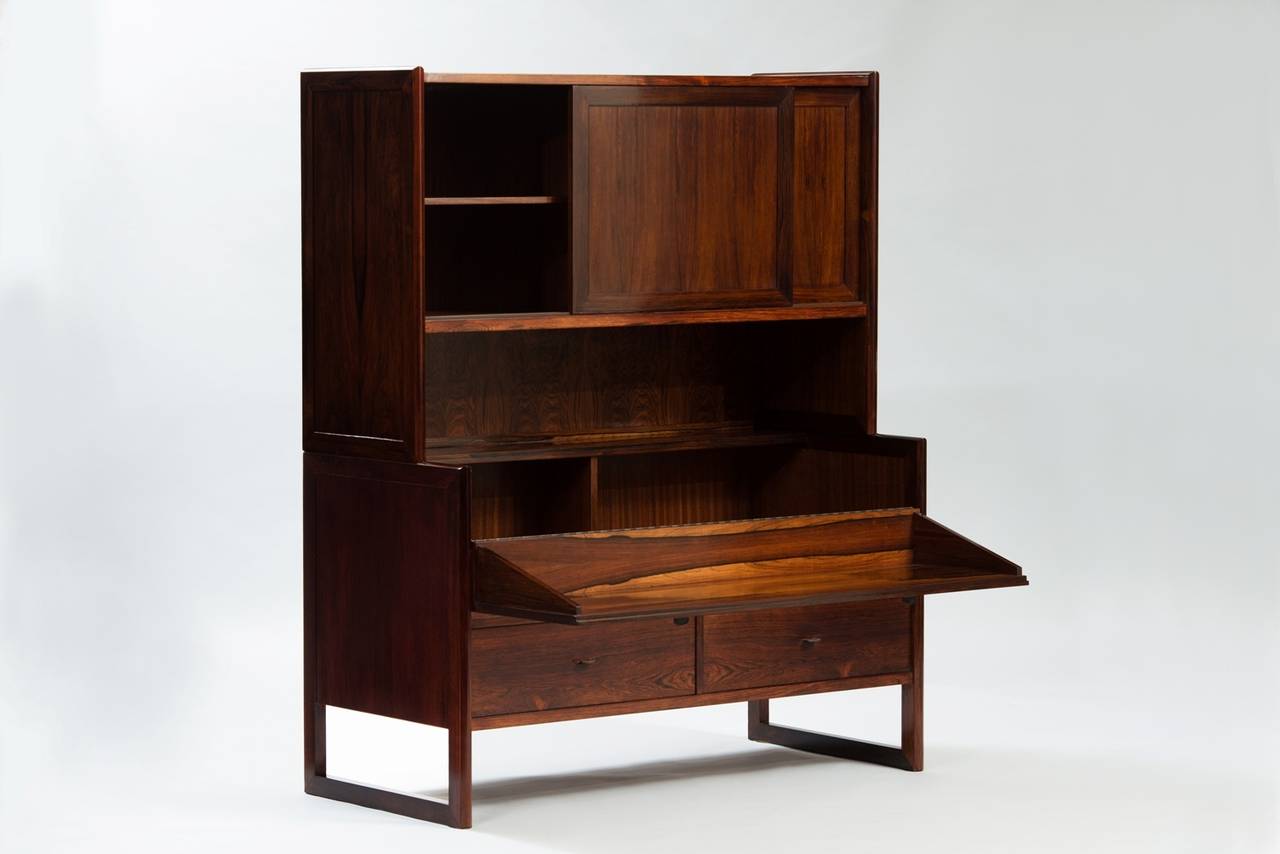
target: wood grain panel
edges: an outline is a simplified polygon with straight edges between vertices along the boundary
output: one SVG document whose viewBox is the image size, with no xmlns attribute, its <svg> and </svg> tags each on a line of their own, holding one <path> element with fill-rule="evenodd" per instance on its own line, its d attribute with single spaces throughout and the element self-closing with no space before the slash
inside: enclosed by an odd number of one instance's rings
<svg viewBox="0 0 1280 854">
<path fill-rule="evenodd" d="M 835 321 L 527 331 L 427 336 L 425 430 L 430 445 L 477 438 L 506 439 L 750 425 L 768 409 L 858 415 L 862 412 L 865 363 L 860 321 Z"/>
<path fill-rule="evenodd" d="M 733 370 L 736 353 L 714 327 L 690 327 L 522 332 L 487 335 L 433 336 L 427 341 L 427 435 L 438 439 L 486 436 L 542 436 L 747 421 L 750 415 L 746 389 L 751 379 Z"/>
<path fill-rule="evenodd" d="M 522 625 L 477 630 L 472 633 L 472 714 L 480 716 L 686 695 L 694 692 L 694 638 L 692 622 L 665 619 L 585 627 Z"/>
<path fill-rule="evenodd" d="M 596 519 L 597 527 L 609 529 L 724 521 L 756 516 L 756 485 L 762 477 L 762 470 L 773 465 L 785 449 L 756 448 L 749 451 L 725 449 L 639 456 L 601 458 Z"/>
<path fill-rule="evenodd" d="M 447 467 L 380 462 L 306 454 L 304 470 L 306 558 L 304 568 L 309 592 L 307 646 L 308 669 L 314 668 L 313 702 L 440 726 L 457 726 L 465 720 L 466 648 L 471 588 L 466 550 L 463 470 Z"/>
<path fill-rule="evenodd" d="M 790 301 L 789 274 L 785 251 L 789 243 L 791 136 L 790 89 L 650 89 L 626 87 L 577 87 L 574 96 L 574 263 L 575 307 L 578 312 L 635 311 L 682 308 L 725 308 L 756 305 L 781 305 Z"/>
<path fill-rule="evenodd" d="M 703 655 L 701 661 L 701 684 L 707 692 L 901 672 L 911 669 L 911 606 L 899 598 L 865 602 L 769 610 L 742 614 L 709 615 L 703 618 Z"/>
<path fill-rule="evenodd" d="M 587 458 L 558 460 L 520 461 L 478 464 L 471 466 L 471 537 L 475 539 L 532 535 L 586 530 L 591 527 L 592 461 Z"/>
<path fill-rule="evenodd" d="M 859 298 L 858 271 L 862 240 L 861 191 L 861 105 L 858 90 L 797 90 L 795 98 L 794 184 L 793 296 L 796 303 L 849 301 Z"/>
<path fill-rule="evenodd" d="M 303 393 L 303 448 L 385 458 L 417 459 L 421 451 L 422 372 L 422 222 L 421 69 L 400 71 L 303 73 L 302 78 Z"/>
<path fill-rule="evenodd" d="M 675 616 L 854 601 L 1027 584 L 1019 567 L 908 509 L 867 511 L 478 541 L 475 610 L 570 624 L 670 615 Z"/>
</svg>

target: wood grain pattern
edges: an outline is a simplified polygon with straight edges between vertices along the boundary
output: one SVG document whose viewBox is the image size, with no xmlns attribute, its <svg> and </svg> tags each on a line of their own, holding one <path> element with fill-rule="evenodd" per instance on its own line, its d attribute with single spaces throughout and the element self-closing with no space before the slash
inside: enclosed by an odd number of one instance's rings
<svg viewBox="0 0 1280 854">
<path fill-rule="evenodd" d="M 304 571 L 311 596 L 306 657 L 315 674 L 310 701 L 439 726 L 457 726 L 470 715 L 462 713 L 466 695 L 457 693 L 466 676 L 466 628 L 470 610 L 471 585 L 468 570 L 463 470 L 450 467 L 390 463 L 306 454 L 304 470 L 306 558 Z"/>
<path fill-rule="evenodd" d="M 568 707 L 538 711 L 479 717 L 473 719 L 473 729 L 481 730 L 625 714 L 629 714 L 748 701 L 759 697 L 775 698 L 899 685 L 911 680 L 910 672 L 817 682 L 776 685 L 755 688 L 692 694 L 653 699 Z"/>
<path fill-rule="evenodd" d="M 425 77 L 428 83 L 505 85 L 664 86 L 758 86 L 835 86 L 840 87 L 869 85 L 872 72 L 838 72 L 735 75 L 628 75 L 512 74 L 428 72 Z"/>
<path fill-rule="evenodd" d="M 381 458 L 414 460 L 421 454 L 422 372 L 422 252 L 423 180 L 421 119 L 422 69 L 400 71 L 303 73 L 301 83 L 302 107 L 303 448 Z"/>
<path fill-rule="evenodd" d="M 829 321 L 557 330 L 465 335 L 427 335 L 425 440 L 432 446 L 487 437 L 501 440 L 678 429 L 700 429 L 750 425 L 771 409 L 855 413 L 862 404 L 863 359 L 856 351 L 860 322 Z"/>
<path fill-rule="evenodd" d="M 706 616 L 703 622 L 703 656 L 700 662 L 702 686 L 711 691 L 755 687 L 796 682 L 811 682 L 907 671 L 911 667 L 910 606 L 898 598 L 875 601 Z"/>
<path fill-rule="evenodd" d="M 668 619 L 585 627 L 522 625 L 473 631 L 472 696 L 473 714 L 481 716 L 691 694 L 694 689 L 694 654 L 692 622 L 679 625 Z"/>
<path fill-rule="evenodd" d="M 424 331 L 431 333 L 500 332 L 506 331 L 688 325 L 715 323 L 767 322 L 866 317 L 866 305 L 856 302 L 832 304 L 812 304 L 766 308 L 720 309 L 649 312 L 601 313 L 576 315 L 566 312 L 530 312 L 427 316 Z"/>
<path fill-rule="evenodd" d="M 476 610 L 570 624 L 667 615 L 705 614 L 783 606 L 833 603 L 1027 584 L 1020 568 L 909 509 L 883 510 L 481 541 L 477 542 Z M 531 605 L 527 594 L 529 580 L 541 583 L 551 595 Z"/>
<path fill-rule="evenodd" d="M 471 468 L 471 537 L 476 539 L 519 536 L 587 530 L 591 527 L 591 460 L 583 458 L 557 460 L 522 460 L 473 464 Z"/>
<path fill-rule="evenodd" d="M 784 446 L 804 443 L 808 439 L 801 432 L 761 431 L 748 426 L 725 425 L 717 427 L 697 427 L 662 430 L 542 437 L 527 439 L 481 439 L 429 445 L 425 452 L 429 461 L 448 464 L 470 464 L 525 460 L 638 455 L 687 450 Z"/>
<path fill-rule="evenodd" d="M 790 297 L 788 257 L 792 120 L 790 90 L 762 88 L 710 89 L 706 88 L 576 87 L 574 91 L 573 237 L 575 310 L 579 313 L 785 305 Z"/>
<path fill-rule="evenodd" d="M 859 89 L 825 89 L 821 90 L 796 90 L 795 101 L 794 179 L 793 298 L 797 303 L 856 300 L 860 293 L 858 278 L 862 237 L 862 166 L 860 162 L 862 113 Z"/>
</svg>

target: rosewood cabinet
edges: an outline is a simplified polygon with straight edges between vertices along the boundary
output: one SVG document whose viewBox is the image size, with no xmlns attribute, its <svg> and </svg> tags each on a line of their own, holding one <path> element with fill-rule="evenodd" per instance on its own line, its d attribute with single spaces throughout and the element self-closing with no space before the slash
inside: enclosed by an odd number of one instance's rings
<svg viewBox="0 0 1280 854">
<path fill-rule="evenodd" d="M 922 766 L 923 597 L 927 594 L 1026 584 L 1021 568 L 925 516 L 925 441 L 876 433 L 876 73 L 729 77 L 640 77 L 439 75 L 413 69 L 302 74 L 303 378 L 306 791 L 465 828 L 471 824 L 471 732 L 489 728 L 745 700 L 749 739 L 918 771 Z M 325 772 L 325 709 L 332 705 L 448 729 L 450 795 L 446 804 L 337 780 Z M 771 723 L 769 698 L 888 685 L 902 686 L 902 742 L 896 747 L 813 733 Z"/>
</svg>

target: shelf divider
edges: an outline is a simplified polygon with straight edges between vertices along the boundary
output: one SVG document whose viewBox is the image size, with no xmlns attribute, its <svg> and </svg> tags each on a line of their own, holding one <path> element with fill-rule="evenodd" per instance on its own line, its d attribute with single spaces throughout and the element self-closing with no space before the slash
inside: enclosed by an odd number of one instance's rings
<svg viewBox="0 0 1280 854">
<path fill-rule="evenodd" d="M 562 196 L 548 195 L 524 195 L 520 196 L 436 196 L 426 197 L 423 202 L 428 206 L 472 206 L 495 205 L 545 205 L 561 203 L 566 199 Z"/>
<path fill-rule="evenodd" d="M 425 318 L 425 331 L 431 333 L 492 332 L 667 325 L 833 319 L 866 317 L 867 305 L 861 302 L 820 303 L 758 308 L 612 313 L 575 314 L 567 312 L 539 312 L 500 314 L 482 314 L 430 315 Z"/>
</svg>

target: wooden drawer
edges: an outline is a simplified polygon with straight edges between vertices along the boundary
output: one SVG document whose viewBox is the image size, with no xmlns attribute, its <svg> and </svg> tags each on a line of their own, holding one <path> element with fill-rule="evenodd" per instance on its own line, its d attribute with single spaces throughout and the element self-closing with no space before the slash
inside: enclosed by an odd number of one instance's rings
<svg viewBox="0 0 1280 854">
<path fill-rule="evenodd" d="M 827 680 L 908 671 L 911 665 L 910 605 L 899 598 L 882 600 L 704 616 L 701 667 L 701 691 L 708 692 Z"/>
<path fill-rule="evenodd" d="M 666 618 L 584 626 L 529 624 L 477 629 L 472 632 L 471 659 L 472 714 L 480 716 L 694 694 L 694 624 L 692 619 L 675 620 Z"/>
</svg>

